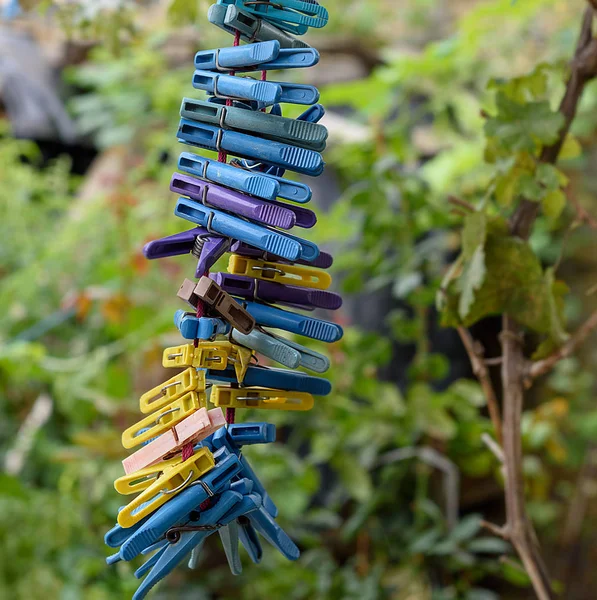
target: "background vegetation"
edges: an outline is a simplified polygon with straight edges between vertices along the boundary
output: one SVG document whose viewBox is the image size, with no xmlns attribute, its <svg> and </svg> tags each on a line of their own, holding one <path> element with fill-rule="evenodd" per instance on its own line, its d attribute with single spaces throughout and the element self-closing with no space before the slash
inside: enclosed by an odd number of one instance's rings
<svg viewBox="0 0 597 600">
<path fill-rule="evenodd" d="M 557 1 L 327 0 L 331 24 L 309 40 L 322 50 L 322 64 L 309 76 L 322 87 L 322 101 L 331 111 L 327 183 L 318 191 L 319 223 L 315 240 L 331 248 L 347 306 L 338 319 L 347 326 L 345 339 L 332 347 L 334 392 L 307 414 L 266 416 L 280 427 L 277 444 L 247 452 L 281 510 L 281 523 L 304 551 L 298 563 L 288 563 L 267 550 L 262 564 L 232 579 L 216 539 L 196 573 L 181 568 L 159 588 L 156 598 L 463 599 L 532 598 L 528 579 L 509 544 L 482 528 L 481 518 L 504 521 L 501 465 L 483 440 L 494 434 L 479 384 L 473 380 L 467 357 L 455 332 L 440 327 L 435 298 L 439 299 L 445 325 L 472 324 L 491 356 L 499 355 L 498 326 L 492 318 L 511 298 L 481 305 L 484 280 L 498 284 L 518 276 L 525 291 L 529 272 L 520 262 L 509 271 L 504 248 L 496 248 L 494 262 L 485 238 L 494 236 L 520 194 L 542 203 L 543 209 L 530 241 L 529 269 L 540 274 L 535 288 L 513 310 L 532 334 L 529 349 L 549 352 L 595 305 L 595 143 L 597 87 L 588 85 L 572 134 L 564 146 L 562 170 L 538 168 L 530 158 L 559 131 L 556 110 L 586 3 Z M 0 487 L 0 598 L 129 599 L 136 587 L 133 563 L 107 568 L 102 540 L 121 502 L 111 484 L 121 471 L 120 432 L 137 418 L 137 397 L 163 379 L 161 348 L 179 340 L 172 323 L 178 284 L 194 265 L 185 257 L 149 264 L 140 253 L 145 241 L 180 231 L 167 185 L 180 151 L 174 135 L 181 96 L 194 94 L 190 84 L 193 51 L 231 43 L 228 37 L 206 24 L 206 2 L 176 0 L 149 7 L 133 3 L 36 3 L 35 28 L 60 27 L 70 48 L 85 49 L 62 73 L 70 112 L 88 149 L 98 154 L 90 168 L 73 168 L 84 149 L 49 158 L 44 144 L 14 138 L 5 120 L 0 141 L 0 449 L 4 461 Z M 581 356 L 564 360 L 529 396 L 522 419 L 528 505 L 556 586 L 568 598 L 592 598 L 595 522 L 597 411 L 594 401 L 596 351 L 587 343 Z M 451 268 L 462 247 L 466 271 L 455 284 Z M 480 245 L 485 249 L 484 261 L 472 260 Z M 465 217 L 467 203 L 481 210 Z"/>
</svg>

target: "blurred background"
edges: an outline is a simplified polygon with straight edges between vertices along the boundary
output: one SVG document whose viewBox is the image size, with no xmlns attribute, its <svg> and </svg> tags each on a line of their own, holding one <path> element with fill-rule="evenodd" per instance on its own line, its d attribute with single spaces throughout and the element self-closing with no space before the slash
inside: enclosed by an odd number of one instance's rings
<svg viewBox="0 0 597 600">
<path fill-rule="evenodd" d="M 331 347 L 334 390 L 309 413 L 241 415 L 242 420 L 270 420 L 278 425 L 278 443 L 245 452 L 280 508 L 280 522 L 304 552 L 298 563 L 288 563 L 269 547 L 260 566 L 247 565 L 241 577 L 231 577 L 218 539 L 210 539 L 198 570 L 179 568 L 154 594 L 155 599 L 308 599 L 483 600 L 532 598 L 527 578 L 507 544 L 482 530 L 480 516 L 503 523 L 503 491 L 499 464 L 481 440 L 491 430 L 484 399 L 455 331 L 441 327 L 433 304 L 442 278 L 458 251 L 460 218 L 446 201 L 450 193 L 475 201 L 487 187 L 482 113 L 491 95 L 491 82 L 526 74 L 544 62 L 566 65 L 574 47 L 585 3 L 580 0 L 325 0 L 331 23 L 306 39 L 322 53 L 319 66 L 292 76 L 321 87 L 330 137 L 325 175 L 311 182 L 319 223 L 311 238 L 335 255 L 334 279 L 346 302 L 334 319 L 346 327 L 345 339 Z M 138 419 L 138 396 L 169 377 L 161 367 L 162 348 L 180 342 L 171 318 L 180 305 L 175 290 L 195 267 L 189 256 L 148 263 L 140 251 L 146 242 L 187 228 L 173 214 L 175 196 L 167 189 L 180 149 L 175 138 L 181 97 L 200 97 L 190 84 L 196 50 L 232 45 L 231 38 L 207 22 L 208 0 L 0 1 L 0 592 L 0 599 L 128 600 L 136 588 L 135 563 L 106 567 L 103 540 L 122 501 L 112 487 L 122 468 L 121 431 Z M 581 357 L 565 361 L 530 397 L 523 419 L 528 502 L 551 570 L 568 599 L 595 599 L 597 460 L 596 345 L 587 344 Z M 575 129 L 584 150 L 565 170 L 587 217 L 568 244 L 565 230 L 540 223 L 531 243 L 547 263 L 560 262 L 560 275 L 572 289 L 565 311 L 572 326 L 594 307 L 597 211 L 597 87 L 588 88 Z M 488 319 L 474 329 L 496 355 L 498 324 Z M 556 102 L 563 86 L 554 83 Z"/>
</svg>

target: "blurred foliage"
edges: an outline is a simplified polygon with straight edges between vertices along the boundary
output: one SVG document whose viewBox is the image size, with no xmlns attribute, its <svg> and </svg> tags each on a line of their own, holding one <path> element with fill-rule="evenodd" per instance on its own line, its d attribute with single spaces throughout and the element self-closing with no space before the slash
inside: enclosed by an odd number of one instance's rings
<svg viewBox="0 0 597 600">
<path fill-rule="evenodd" d="M 366 78 L 324 88 L 322 102 L 368 128 L 366 140 L 332 145 L 326 158 L 339 177 L 343 194 L 328 212 L 321 212 L 316 241 L 332 245 L 345 294 L 391 290 L 400 307 L 388 314 L 384 337 L 348 326 L 344 340 L 332 346 L 334 392 L 307 414 L 266 416 L 279 427 L 279 442 L 267 448 L 249 448 L 246 453 L 280 507 L 280 522 L 303 549 L 301 560 L 291 564 L 266 550 L 263 564 L 231 579 L 217 540 L 196 574 L 180 568 L 159 590 L 155 598 L 271 598 L 492 600 L 500 597 L 487 582 L 496 576 L 522 588 L 528 583 L 515 562 L 495 559 L 510 552 L 506 544 L 483 533 L 478 515 L 466 515 L 450 528 L 440 473 L 423 461 L 386 462 L 383 456 L 397 447 L 432 448 L 444 454 L 466 480 L 462 489 L 501 485 L 499 466 L 480 438 L 491 430 L 478 384 L 455 377 L 453 361 L 435 350 L 429 336 L 437 299 L 446 324 L 471 323 L 507 308 L 516 312 L 545 348 L 565 338 L 567 323 L 583 312 L 578 301 L 555 276 L 553 267 L 583 251 L 591 240 L 581 232 L 575 246 L 562 244 L 575 217 L 563 203 L 563 188 L 573 180 L 582 196 L 586 164 L 580 143 L 590 150 L 596 90 L 590 88 L 574 134 L 566 145 L 566 172 L 536 165 L 536 149 L 552 140 L 559 123 L 555 109 L 578 26 L 582 2 L 492 0 L 468 6 L 445 32 L 435 9 L 447 10 L 443 2 L 374 2 L 329 0 L 331 27 L 313 35 L 313 43 L 327 35 L 349 34 L 367 42 L 376 34 L 385 63 Z M 22 448 L 27 416 L 39 395 L 48 394 L 54 404 L 51 418 L 36 431 L 21 471 L 0 480 L 0 598 L 104 599 L 129 598 L 135 588 L 134 564 L 105 568 L 102 535 L 112 524 L 120 502 L 111 485 L 120 472 L 120 432 L 137 418 L 137 396 L 166 378 L 160 364 L 162 348 L 179 342 L 171 317 L 178 306 L 173 291 L 192 266 L 186 256 L 147 264 L 140 251 L 145 241 L 180 231 L 167 185 L 179 151 L 174 135 L 181 96 L 191 95 L 191 62 L 172 66 L 164 49 L 179 25 L 200 22 L 200 47 L 229 44 L 227 36 L 204 28 L 206 2 L 174 0 L 169 7 L 170 22 L 145 20 L 137 3 L 40 3 L 41 9 L 57 15 L 70 35 L 102 40 L 86 63 L 65 74 L 77 92 L 69 104 L 83 134 L 91 137 L 109 166 L 108 174 L 93 171 L 83 180 L 70 175 L 67 157 L 41 168 L 35 144 L 10 139 L 5 130 L 0 141 L 1 271 L 0 292 L 0 450 L 5 457 Z M 597 434 L 597 413 L 591 405 L 595 382 L 590 357 L 560 363 L 538 406 L 525 411 L 523 429 L 532 513 L 544 532 L 557 532 L 574 489 L 568 481 Z M 501 233 L 516 196 L 523 192 L 544 207 L 536 233 L 529 244 L 511 244 Z M 406 385 L 400 386 L 379 379 L 380 370 L 392 372 L 392 342 L 414 347 Z M 447 202 L 450 193 L 480 208 L 463 219 Z M 503 292 L 516 282 L 517 296 Z"/>
</svg>

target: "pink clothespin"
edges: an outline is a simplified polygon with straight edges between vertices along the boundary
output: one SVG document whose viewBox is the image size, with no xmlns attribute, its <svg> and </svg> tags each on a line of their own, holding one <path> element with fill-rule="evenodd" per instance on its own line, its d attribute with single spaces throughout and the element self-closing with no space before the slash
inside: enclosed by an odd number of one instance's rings
<svg viewBox="0 0 597 600">
<path fill-rule="evenodd" d="M 157 463 L 170 453 L 180 450 L 185 444 L 198 442 L 206 438 L 225 425 L 225 419 L 221 409 L 217 408 L 207 411 L 207 408 L 201 408 L 169 430 L 140 449 L 122 461 L 125 474 L 131 474 L 139 470 Z"/>
</svg>

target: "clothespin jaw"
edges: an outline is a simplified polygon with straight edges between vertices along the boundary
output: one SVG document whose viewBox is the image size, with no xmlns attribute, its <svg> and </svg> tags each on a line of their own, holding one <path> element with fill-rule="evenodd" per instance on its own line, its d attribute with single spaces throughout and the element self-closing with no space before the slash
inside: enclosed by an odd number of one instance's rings
<svg viewBox="0 0 597 600">
<path fill-rule="evenodd" d="M 191 391 L 171 403 L 164 406 L 163 409 L 149 415 L 123 432 L 122 437 L 122 443 L 125 448 L 129 449 L 141 444 L 165 432 L 197 410 L 206 406 L 206 396 L 205 392 L 201 392 Z"/>
<path fill-rule="evenodd" d="M 162 384 L 158 385 L 141 396 L 140 401 L 140 409 L 142 413 L 147 414 L 160 409 L 183 396 L 189 392 L 198 390 L 201 392 L 205 392 L 205 371 L 197 371 L 195 368 L 189 368 L 174 376 Z"/>
<path fill-rule="evenodd" d="M 196 317 L 195 314 L 180 310 L 175 313 L 174 322 L 181 334 L 183 338 L 190 340 L 198 339 L 201 340 L 213 340 L 218 335 L 228 335 L 232 326 L 223 320 L 209 317 Z"/>
<path fill-rule="evenodd" d="M 132 474 L 159 462 L 164 457 L 180 451 L 183 446 L 190 443 L 194 444 L 211 435 L 218 429 L 225 425 L 225 419 L 220 409 L 207 410 L 203 407 L 186 418 L 169 430 L 145 445 L 123 461 L 123 466 L 126 474 Z"/>
<path fill-rule="evenodd" d="M 294 392 L 261 388 L 246 388 L 238 389 L 221 386 L 213 386 L 210 401 L 216 406 L 223 408 L 251 408 L 293 411 L 303 411 L 310 410 L 314 404 L 314 399 L 311 394 L 302 392 Z"/>
<path fill-rule="evenodd" d="M 327 272 L 309 267 L 290 265 L 251 259 L 234 254 L 230 256 L 228 267 L 228 273 L 251 277 L 255 279 L 314 289 L 325 290 L 331 285 L 332 279 Z"/>
<path fill-rule="evenodd" d="M 205 303 L 215 312 L 233 327 L 241 331 L 248 333 L 253 329 L 255 322 L 248 314 L 230 295 L 225 292 L 214 282 L 207 277 L 202 277 L 198 283 L 185 279 L 178 293 L 178 297 L 184 300 L 195 308 L 201 301 Z"/>
<path fill-rule="evenodd" d="M 168 465 L 155 482 L 150 485 L 118 514 L 118 523 L 123 527 L 131 527 L 142 519 L 156 510 L 194 481 L 215 467 L 215 462 L 212 453 L 206 448 L 201 448 L 190 458 L 182 462 L 178 458 L 178 465 Z M 147 471 L 143 470 L 138 473 L 126 476 L 116 481 L 127 480 Z"/>
</svg>

